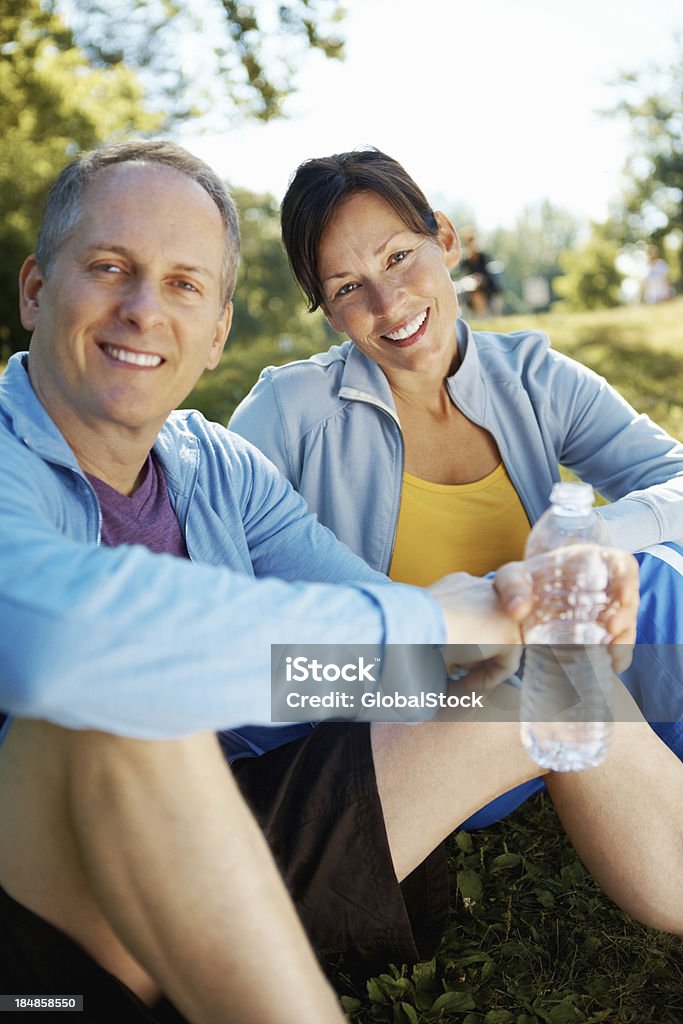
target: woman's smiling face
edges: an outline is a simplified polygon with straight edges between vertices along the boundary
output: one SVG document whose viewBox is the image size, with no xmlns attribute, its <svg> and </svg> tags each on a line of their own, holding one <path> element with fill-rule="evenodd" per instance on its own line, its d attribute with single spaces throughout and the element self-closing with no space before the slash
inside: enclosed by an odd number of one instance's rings
<svg viewBox="0 0 683 1024">
<path fill-rule="evenodd" d="M 328 320 L 336 331 L 347 334 L 367 356 L 377 362 L 391 381 L 396 371 L 423 371 L 447 374 L 455 352 L 455 322 L 458 311 L 457 297 L 448 270 L 457 263 L 459 255 L 458 239 L 452 224 L 442 213 L 435 214 L 439 228 L 437 235 L 420 234 L 409 228 L 389 203 L 374 192 L 366 191 L 354 194 L 339 207 L 323 235 L 318 251 L 317 269 L 325 300 L 323 309 Z"/>
</svg>

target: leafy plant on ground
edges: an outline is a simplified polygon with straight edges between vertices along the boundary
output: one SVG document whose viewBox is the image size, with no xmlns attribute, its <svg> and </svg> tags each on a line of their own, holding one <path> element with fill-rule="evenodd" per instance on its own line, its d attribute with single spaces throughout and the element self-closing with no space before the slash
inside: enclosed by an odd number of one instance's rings
<svg viewBox="0 0 683 1024">
<path fill-rule="evenodd" d="M 386 965 L 368 979 L 358 967 L 339 960 L 331 974 L 349 1019 L 356 1024 L 431 1024 L 438 1021 L 478 1024 L 678 1024 L 683 1021 L 683 948 L 678 938 L 653 932 L 630 920 L 599 891 L 574 854 L 548 798 L 540 796 L 491 829 L 470 835 L 460 832 L 448 844 L 452 879 L 449 921 L 437 956 L 430 962 L 413 965 Z"/>
</svg>

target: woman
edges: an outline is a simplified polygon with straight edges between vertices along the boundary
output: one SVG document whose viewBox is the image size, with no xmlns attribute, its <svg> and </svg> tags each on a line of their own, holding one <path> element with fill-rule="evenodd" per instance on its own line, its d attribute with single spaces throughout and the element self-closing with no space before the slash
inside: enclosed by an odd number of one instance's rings
<svg viewBox="0 0 683 1024">
<path fill-rule="evenodd" d="M 544 512 L 561 463 L 595 486 L 612 503 L 599 509 L 614 544 L 633 551 L 683 536 L 683 446 L 636 412 L 605 381 L 580 364 L 552 350 L 547 336 L 532 330 L 512 334 L 474 333 L 461 318 L 450 272 L 461 254 L 456 230 L 444 213 L 432 210 L 425 196 L 399 163 L 375 149 L 307 161 L 296 171 L 282 205 L 283 239 L 293 271 L 313 310 L 320 307 L 334 329 L 352 339 L 312 359 L 265 371 L 229 424 L 260 447 L 303 495 L 322 521 L 372 566 L 399 581 L 424 584 L 457 569 L 481 575 L 522 554 L 529 527 Z"/>
</svg>

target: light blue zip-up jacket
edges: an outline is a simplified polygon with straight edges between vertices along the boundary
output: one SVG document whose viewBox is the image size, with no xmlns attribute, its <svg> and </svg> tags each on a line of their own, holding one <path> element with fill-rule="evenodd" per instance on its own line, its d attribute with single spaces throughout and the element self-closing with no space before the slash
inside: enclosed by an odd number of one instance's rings
<svg viewBox="0 0 683 1024">
<path fill-rule="evenodd" d="M 154 554 L 140 546 L 99 547 L 100 515 L 97 499 L 72 452 L 30 386 L 25 353 L 13 356 L 0 381 L 0 708 L 16 715 L 45 718 L 70 727 L 94 727 L 145 738 L 180 736 L 194 731 L 270 722 L 270 644 L 346 643 L 353 644 L 410 643 L 441 644 L 446 638 L 441 608 L 420 588 L 391 585 L 344 547 L 308 512 L 302 499 L 255 448 L 194 412 L 174 412 L 163 427 L 155 447 L 192 561 Z M 328 586 L 343 581 L 358 581 L 352 586 Z"/>
<path fill-rule="evenodd" d="M 633 552 L 660 542 L 683 538 L 683 447 L 644 415 L 638 415 L 606 381 L 579 363 L 552 350 L 547 335 L 531 331 L 508 334 L 473 333 L 464 321 L 457 321 L 461 366 L 446 383 L 454 403 L 474 422 L 490 432 L 532 524 L 548 507 L 551 487 L 559 478 L 558 463 L 568 467 L 613 503 L 599 510 L 609 527 L 612 544 Z M 402 435 L 389 385 L 381 369 L 349 341 L 306 360 L 266 369 L 230 420 L 230 428 L 252 441 L 277 465 L 323 522 L 373 567 L 386 573 L 391 561 L 400 505 L 404 459 Z"/>
<path fill-rule="evenodd" d="M 637 414 L 606 381 L 580 364 L 552 350 L 548 337 L 535 331 L 504 334 L 472 332 L 464 321 L 457 321 L 461 364 L 447 384 L 453 400 L 468 417 L 491 432 L 497 443 L 505 466 L 532 523 L 547 509 L 551 487 L 559 478 L 558 463 L 569 468 L 613 502 L 598 511 L 609 526 L 612 544 L 640 554 L 641 601 L 633 663 L 624 677 L 649 721 L 656 722 L 660 736 L 683 759 L 683 548 L 667 542 L 683 537 L 683 447 L 648 418 Z M 392 555 L 402 489 L 403 439 L 389 385 L 381 369 L 349 341 L 306 360 L 266 369 L 230 420 L 230 427 L 256 444 L 284 473 L 323 522 L 373 567 L 387 573 Z M 484 827 L 520 803 L 520 799 L 476 815 L 469 827 Z"/>
</svg>

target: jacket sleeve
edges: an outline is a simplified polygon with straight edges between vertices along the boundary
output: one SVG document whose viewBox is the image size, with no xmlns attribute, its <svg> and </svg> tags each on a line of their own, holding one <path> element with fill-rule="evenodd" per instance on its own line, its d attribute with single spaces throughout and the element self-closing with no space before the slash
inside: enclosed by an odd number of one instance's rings
<svg viewBox="0 0 683 1024">
<path fill-rule="evenodd" d="M 10 445 L 0 444 L 0 708 L 15 715 L 44 718 L 70 728 L 92 727 L 142 738 L 164 738 L 270 720 L 270 644 L 403 642 L 408 634 L 418 643 L 441 643 L 444 638 L 444 621 L 436 602 L 420 589 L 367 581 L 345 586 L 293 583 L 270 577 L 258 580 L 233 570 L 195 564 L 132 545 L 109 549 L 67 538 L 53 521 L 25 462 L 17 453 L 22 444 L 13 439 Z M 253 523 L 255 546 L 266 543 Z"/>
<path fill-rule="evenodd" d="M 229 423 L 229 429 L 241 435 L 263 452 L 296 489 L 300 485 L 293 465 L 288 455 L 289 440 L 286 427 L 286 421 L 281 412 L 278 393 L 275 388 L 270 368 L 266 368 L 261 374 L 255 385 L 234 411 Z"/>
<path fill-rule="evenodd" d="M 246 463 L 245 470 L 249 480 L 241 513 L 253 567 L 257 576 L 270 575 L 292 580 L 335 583 L 348 581 L 365 582 L 381 585 L 389 582 L 387 577 L 373 569 L 341 541 L 310 512 L 303 497 L 298 493 L 263 453 L 250 443 L 241 439 L 241 459 Z"/>
<path fill-rule="evenodd" d="M 676 541 L 683 537 L 683 446 L 645 415 L 640 414 L 600 376 L 574 360 L 549 349 L 529 387 L 537 397 L 542 395 L 546 406 L 545 414 L 553 424 L 558 462 L 591 484 L 611 503 L 600 508 L 599 513 L 608 525 L 612 543 L 632 552 L 665 541 Z"/>
</svg>

